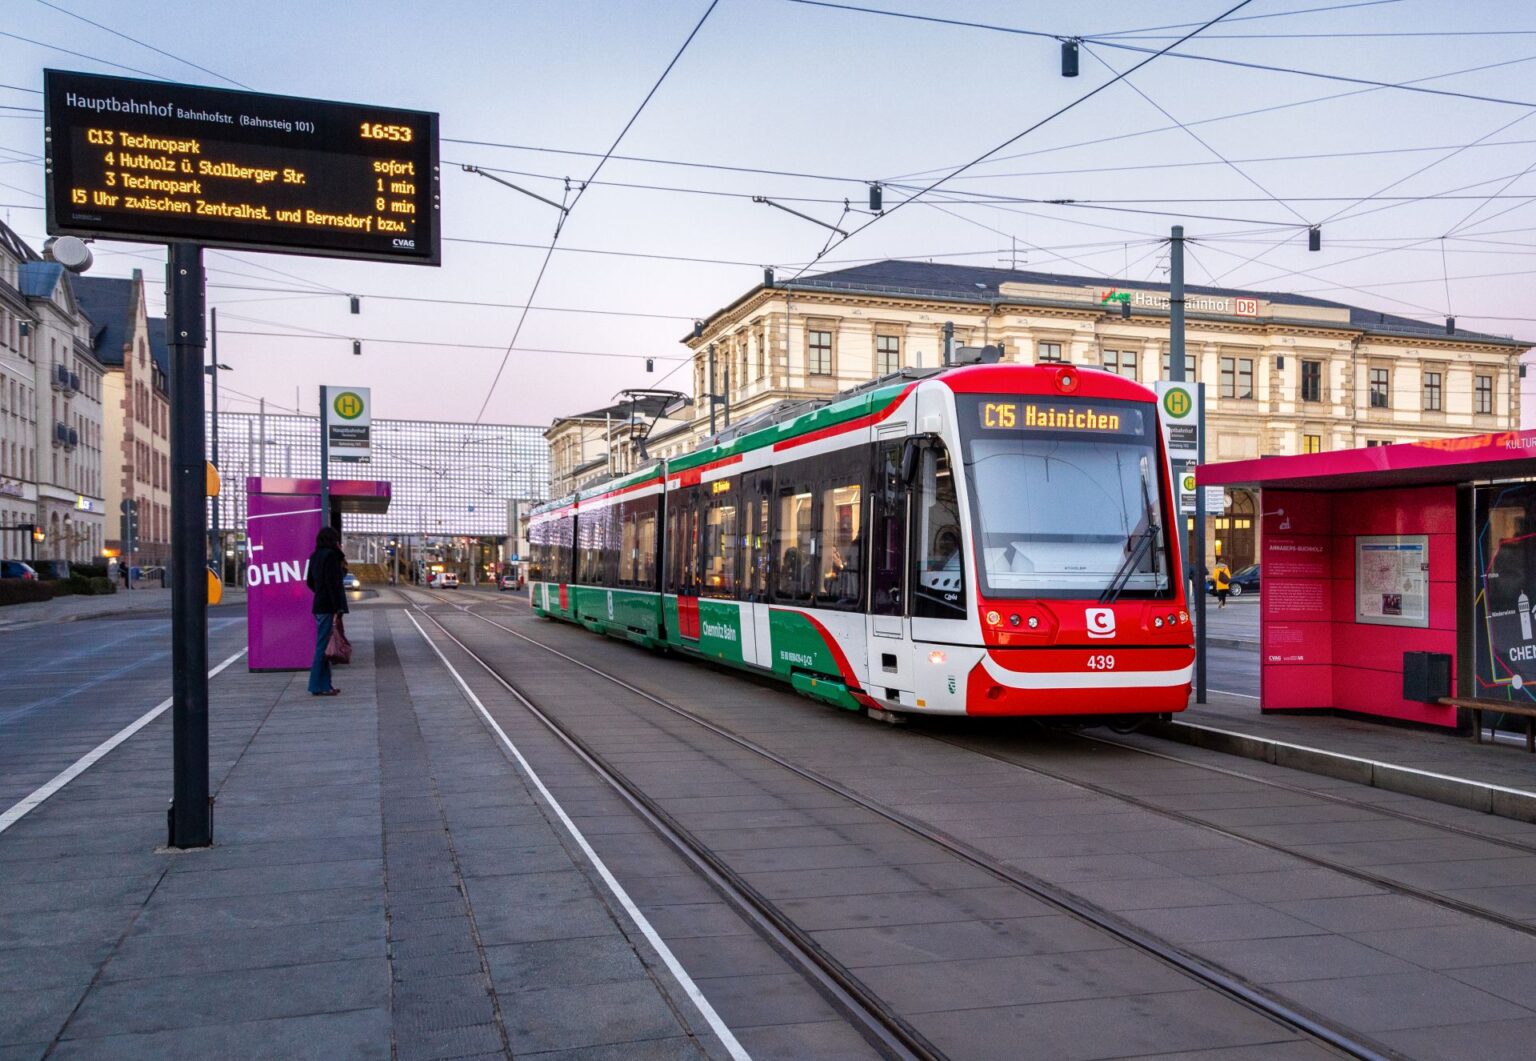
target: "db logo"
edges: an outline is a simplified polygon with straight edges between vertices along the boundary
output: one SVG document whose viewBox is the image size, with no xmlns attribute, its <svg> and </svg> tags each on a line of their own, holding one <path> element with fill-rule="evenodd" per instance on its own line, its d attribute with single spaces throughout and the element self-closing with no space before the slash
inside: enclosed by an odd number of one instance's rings
<svg viewBox="0 0 1536 1061">
<path fill-rule="evenodd" d="M 1104 608 L 1091 608 L 1085 610 L 1086 630 L 1088 638 L 1109 638 L 1115 635 L 1116 625 L 1115 614 L 1112 609 Z"/>
</svg>

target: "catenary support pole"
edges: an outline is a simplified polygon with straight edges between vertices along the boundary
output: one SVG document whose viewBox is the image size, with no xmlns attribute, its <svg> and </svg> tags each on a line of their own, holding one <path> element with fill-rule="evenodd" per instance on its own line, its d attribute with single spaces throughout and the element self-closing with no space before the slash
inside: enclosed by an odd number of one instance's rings
<svg viewBox="0 0 1536 1061">
<path fill-rule="evenodd" d="M 206 496 L 204 404 L 205 286 L 200 245 L 180 243 L 169 246 L 167 320 L 170 358 L 172 479 L 171 484 L 172 545 L 173 797 L 169 827 L 169 845 L 179 848 L 205 847 L 213 842 L 209 783 L 206 591 Z"/>
<path fill-rule="evenodd" d="M 322 384 L 319 389 L 320 409 L 320 522 L 322 529 L 331 525 L 329 477 L 329 402 L 328 387 Z"/>
<path fill-rule="evenodd" d="M 1197 703 L 1207 703 L 1207 651 L 1204 532 L 1205 512 L 1203 488 L 1196 486 L 1193 534 L 1185 540 L 1193 575 L 1191 590 L 1196 629 L 1195 690 Z M 1172 226 L 1170 245 L 1170 379 L 1178 383 L 1186 380 L 1184 253 L 1184 231 L 1182 226 Z M 1197 421 L 1199 428 L 1197 463 L 1205 463 L 1204 386 L 1197 382 Z"/>
<path fill-rule="evenodd" d="M 209 308 L 211 361 L 207 371 L 211 380 L 210 395 L 210 456 L 212 464 L 218 469 L 220 460 L 219 441 L 218 373 L 219 369 L 217 335 L 217 308 Z M 209 558 L 222 583 L 225 577 L 223 549 L 220 539 L 220 510 L 223 495 L 212 499 L 210 515 Z"/>
</svg>

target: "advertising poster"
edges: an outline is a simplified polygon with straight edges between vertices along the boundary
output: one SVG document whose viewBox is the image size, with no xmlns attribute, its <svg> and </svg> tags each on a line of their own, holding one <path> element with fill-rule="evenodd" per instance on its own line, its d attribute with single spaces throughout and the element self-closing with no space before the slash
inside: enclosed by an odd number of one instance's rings
<svg viewBox="0 0 1536 1061">
<path fill-rule="evenodd" d="M 1474 649 L 1477 697 L 1526 701 L 1536 700 L 1531 686 L 1536 682 L 1536 638 L 1533 634 L 1532 603 L 1536 598 L 1536 483 L 1515 483 L 1478 488 L 1474 496 L 1474 517 L 1477 530 L 1476 557 L 1478 584 L 1475 588 Z"/>
</svg>

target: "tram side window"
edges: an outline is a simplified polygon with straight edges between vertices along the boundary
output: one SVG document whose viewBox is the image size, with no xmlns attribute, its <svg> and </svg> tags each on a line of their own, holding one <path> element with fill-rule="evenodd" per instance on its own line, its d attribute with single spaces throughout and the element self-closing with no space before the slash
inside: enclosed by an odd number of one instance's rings
<svg viewBox="0 0 1536 1061">
<path fill-rule="evenodd" d="M 811 602 L 816 569 L 814 550 L 815 490 L 810 482 L 796 482 L 792 477 L 797 465 L 781 468 L 777 492 L 777 518 L 775 528 L 775 553 L 777 568 L 776 599 L 789 601 Z"/>
<path fill-rule="evenodd" d="M 901 477 L 902 442 L 888 442 L 879 444 L 875 454 L 875 475 L 872 494 L 871 535 L 871 613 L 879 615 L 903 615 L 902 587 L 905 573 L 907 509 L 907 488 Z"/>
<path fill-rule="evenodd" d="M 772 473 L 770 469 L 743 476 L 741 527 L 743 546 L 743 564 L 741 580 L 742 599 L 765 602 L 769 595 L 773 550 L 770 534 L 770 509 L 772 493 Z"/>
<path fill-rule="evenodd" d="M 717 598 L 735 598 L 736 591 L 739 539 L 737 522 L 738 506 L 734 491 L 739 485 L 740 479 L 720 479 L 707 484 L 701 488 L 707 498 L 701 539 L 702 595 Z"/>
<path fill-rule="evenodd" d="M 683 517 L 681 505 L 682 491 L 678 490 L 667 494 L 665 499 L 666 509 L 666 527 L 665 544 L 666 552 L 664 577 L 665 581 L 664 592 L 675 594 L 679 591 L 681 584 Z"/>
<path fill-rule="evenodd" d="M 819 534 L 819 568 L 816 590 L 818 604 L 855 611 L 861 605 L 863 533 L 862 486 L 865 451 L 861 448 L 833 455 L 828 462 L 840 466 L 835 476 L 822 483 Z"/>
<path fill-rule="evenodd" d="M 571 582 L 574 571 L 575 547 L 575 515 L 563 515 L 554 522 L 552 529 L 554 561 L 550 580 L 562 583 Z"/>
<path fill-rule="evenodd" d="M 600 538 L 599 513 L 583 511 L 576 519 L 576 539 L 577 551 L 575 580 L 580 584 L 593 585 L 599 583 L 600 559 Z"/>
<path fill-rule="evenodd" d="M 669 539 L 670 591 L 685 595 L 697 595 L 699 591 L 700 528 L 699 491 L 697 487 L 685 487 L 674 492 L 668 499 L 669 511 L 668 535 Z"/>
<path fill-rule="evenodd" d="M 658 497 L 648 497 L 636 503 L 635 536 L 636 548 L 635 587 L 650 590 L 657 590 L 657 551 Z"/>
<path fill-rule="evenodd" d="M 632 503 L 623 503 L 616 507 L 619 513 L 620 537 L 617 583 L 619 587 L 630 588 L 637 585 L 637 576 L 636 572 L 638 557 L 637 539 L 638 527 L 635 510 Z"/>
<path fill-rule="evenodd" d="M 915 573 L 913 584 L 913 614 L 920 617 L 963 618 L 967 612 L 964 589 L 964 550 L 954 471 L 948 452 L 941 443 L 934 442 L 924 447 L 919 465 Z"/>
<path fill-rule="evenodd" d="M 600 563 L 599 576 L 600 584 L 609 587 L 617 585 L 621 546 L 620 510 L 618 504 L 610 504 L 600 512 Z"/>
<path fill-rule="evenodd" d="M 549 566 L 548 521 L 532 521 L 529 528 L 529 536 L 531 559 L 528 575 L 529 582 L 542 581 Z"/>
</svg>

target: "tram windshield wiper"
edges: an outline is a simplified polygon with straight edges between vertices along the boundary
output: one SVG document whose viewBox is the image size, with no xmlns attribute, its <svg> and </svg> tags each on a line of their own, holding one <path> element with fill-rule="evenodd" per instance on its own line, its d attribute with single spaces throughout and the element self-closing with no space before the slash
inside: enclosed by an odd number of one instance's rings
<svg viewBox="0 0 1536 1061">
<path fill-rule="evenodd" d="M 1155 543 L 1160 529 L 1155 519 L 1155 508 L 1152 502 L 1150 489 L 1148 460 L 1144 455 L 1140 462 L 1140 483 L 1144 512 L 1145 528 L 1126 541 L 1127 555 L 1116 571 L 1110 583 L 1100 598 L 1100 603 L 1113 603 L 1121 594 L 1142 558 Z M 1155 549 L 1150 556 L 1155 582 L 1161 573 Z"/>
</svg>

